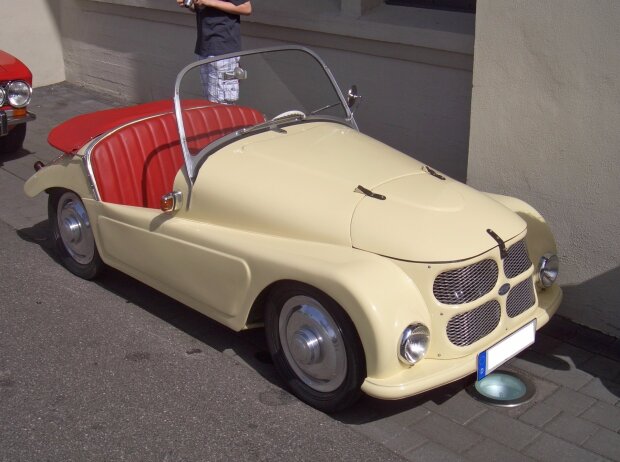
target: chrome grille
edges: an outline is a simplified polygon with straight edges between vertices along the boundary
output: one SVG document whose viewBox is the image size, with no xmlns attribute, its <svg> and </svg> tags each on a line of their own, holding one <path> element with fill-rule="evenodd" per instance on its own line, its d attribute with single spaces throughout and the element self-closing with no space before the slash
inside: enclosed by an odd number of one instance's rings
<svg viewBox="0 0 620 462">
<path fill-rule="evenodd" d="M 524 240 L 522 240 L 508 248 L 508 255 L 504 260 L 504 272 L 507 278 L 512 278 L 522 273 L 531 267 L 531 262 L 529 258 Z"/>
<path fill-rule="evenodd" d="M 494 299 L 477 308 L 465 313 L 454 316 L 447 324 L 446 332 L 449 339 L 455 346 L 468 346 L 492 332 L 498 325 L 500 320 L 501 310 L 499 302 Z"/>
<path fill-rule="evenodd" d="M 456 305 L 471 302 L 483 296 L 492 290 L 495 285 L 498 277 L 498 268 L 495 260 L 487 259 L 472 265 L 457 269 L 444 272 L 438 275 L 433 284 L 433 292 L 436 299 L 443 304 Z"/>
<path fill-rule="evenodd" d="M 509 317 L 513 318 L 527 310 L 535 304 L 535 297 L 533 284 L 531 279 L 527 279 L 511 289 L 508 295 L 506 305 L 506 310 Z"/>
</svg>

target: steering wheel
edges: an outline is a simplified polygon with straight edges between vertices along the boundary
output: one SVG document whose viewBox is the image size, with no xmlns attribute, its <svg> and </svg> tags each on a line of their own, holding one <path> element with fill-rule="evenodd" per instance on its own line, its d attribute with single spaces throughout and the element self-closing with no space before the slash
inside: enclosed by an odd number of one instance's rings
<svg viewBox="0 0 620 462">
<path fill-rule="evenodd" d="M 294 116 L 297 116 L 303 119 L 303 118 L 307 117 L 305 113 L 299 110 L 289 110 L 277 115 L 270 120 L 274 121 L 287 118 Z"/>
</svg>

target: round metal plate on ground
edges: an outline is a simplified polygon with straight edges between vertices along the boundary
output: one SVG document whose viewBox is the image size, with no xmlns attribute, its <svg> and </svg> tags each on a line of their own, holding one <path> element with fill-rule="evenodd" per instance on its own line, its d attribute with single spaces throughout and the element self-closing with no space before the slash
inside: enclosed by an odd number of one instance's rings
<svg viewBox="0 0 620 462">
<path fill-rule="evenodd" d="M 493 372 L 481 380 L 474 383 L 467 388 L 468 393 L 474 398 L 486 404 L 505 407 L 515 407 L 529 402 L 533 397 L 535 393 L 535 385 L 528 379 L 513 372 L 501 370 Z"/>
</svg>

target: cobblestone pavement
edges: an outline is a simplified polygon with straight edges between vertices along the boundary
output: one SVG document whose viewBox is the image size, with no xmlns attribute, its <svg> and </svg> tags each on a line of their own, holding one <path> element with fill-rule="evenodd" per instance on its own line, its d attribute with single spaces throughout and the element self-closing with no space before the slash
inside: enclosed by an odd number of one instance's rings
<svg viewBox="0 0 620 462">
<path fill-rule="evenodd" d="M 536 394 L 529 403 L 513 408 L 492 407 L 476 400 L 466 391 L 472 380 L 465 380 L 410 399 L 391 402 L 379 401 L 366 397 L 350 410 L 329 417 L 407 460 L 420 461 L 492 460 L 513 461 L 532 460 L 556 462 L 560 461 L 620 460 L 620 340 L 577 325 L 557 315 L 550 323 L 538 332 L 536 344 L 503 367 L 529 378 L 536 385 Z M 57 155 L 46 143 L 47 133 L 52 126 L 74 115 L 119 105 L 118 101 L 71 84 L 64 83 L 36 89 L 32 109 L 39 118 L 29 126 L 24 150 L 13 156 L 0 158 L 0 219 L 19 232 L 28 229 L 33 234 L 42 234 L 46 217 L 46 198 L 27 199 L 22 191 L 23 181 L 32 174 L 34 160 L 48 161 Z M 232 335 L 243 347 L 219 350 L 279 386 L 266 354 L 262 332 L 258 331 Z M 0 390 L 3 385 L 2 371 L 0 366 Z"/>
</svg>

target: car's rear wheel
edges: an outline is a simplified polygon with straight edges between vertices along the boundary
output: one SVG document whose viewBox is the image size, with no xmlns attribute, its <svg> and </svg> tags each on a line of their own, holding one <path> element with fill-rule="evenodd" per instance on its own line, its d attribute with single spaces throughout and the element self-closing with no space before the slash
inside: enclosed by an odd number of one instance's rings
<svg viewBox="0 0 620 462">
<path fill-rule="evenodd" d="M 83 203 L 79 197 L 74 192 L 62 189 L 56 189 L 50 192 L 48 203 L 48 213 L 53 243 L 64 266 L 77 276 L 86 279 L 92 279 L 98 275 L 103 268 L 103 263 L 99 255 L 88 215 Z"/>
<path fill-rule="evenodd" d="M 24 123 L 17 125 L 6 135 L 0 138 L 0 152 L 2 154 L 15 152 L 21 149 L 26 135 L 26 129 L 27 125 Z"/>
<path fill-rule="evenodd" d="M 334 412 L 352 405 L 361 395 L 361 385 L 366 375 L 365 360 L 362 346 L 354 325 L 344 310 L 331 298 L 315 288 L 300 283 L 289 283 L 278 288 L 271 296 L 266 309 L 265 325 L 268 346 L 276 368 L 293 393 L 306 403 L 325 412 Z"/>
</svg>

